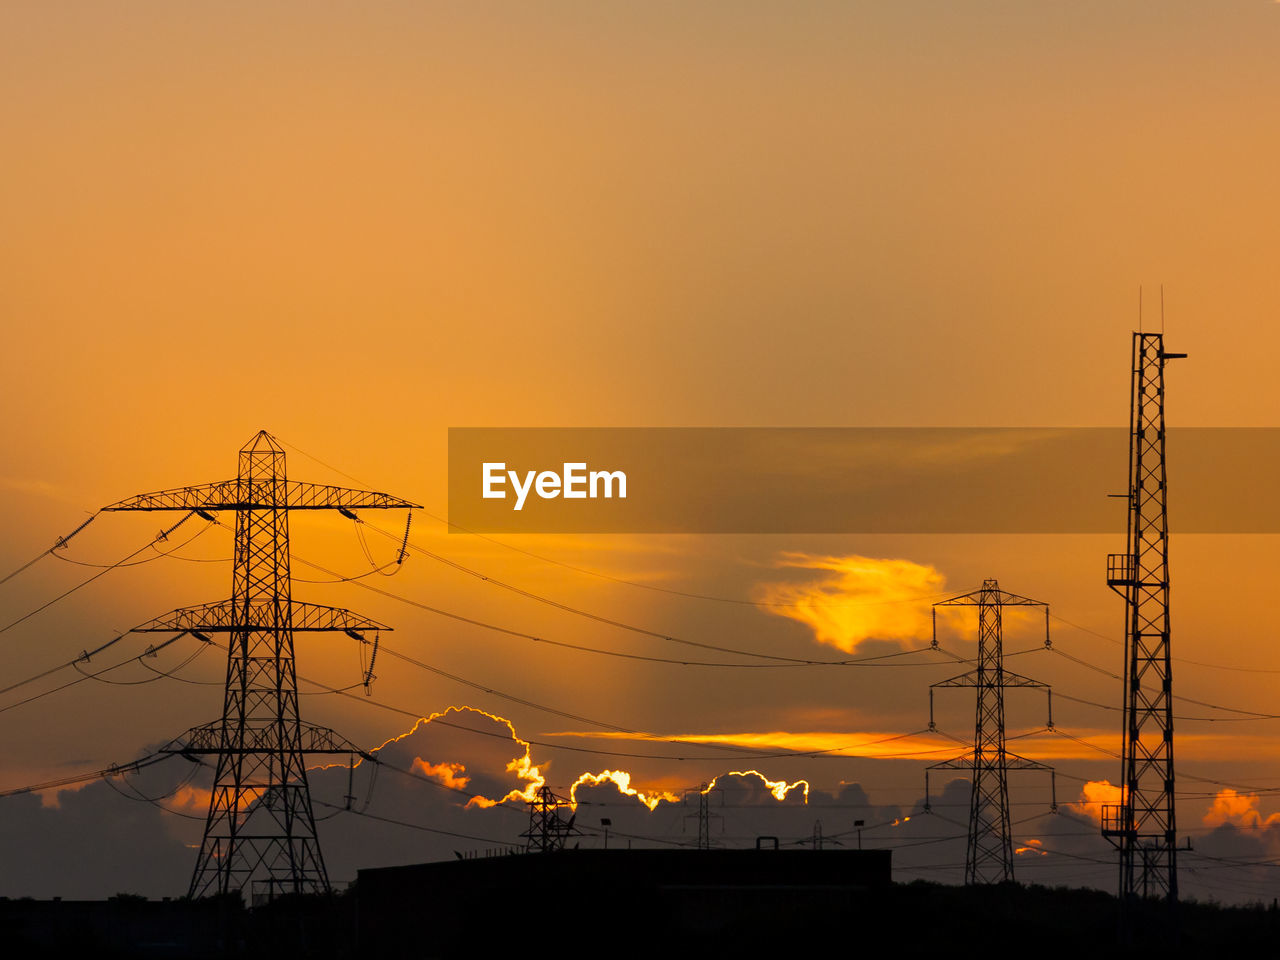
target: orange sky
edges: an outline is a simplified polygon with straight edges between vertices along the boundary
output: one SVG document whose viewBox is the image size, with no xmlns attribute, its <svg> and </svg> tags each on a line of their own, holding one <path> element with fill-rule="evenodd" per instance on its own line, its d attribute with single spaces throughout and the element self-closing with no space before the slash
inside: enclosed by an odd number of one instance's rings
<svg viewBox="0 0 1280 960">
<path fill-rule="evenodd" d="M 448 426 L 703 425 L 1122 425 L 1127 413 L 1127 366 L 1139 284 L 1147 284 L 1147 324 L 1165 283 L 1169 347 L 1192 355 L 1169 375 L 1171 424 L 1274 426 L 1279 420 L 1276 251 L 1280 6 L 1264 2 L 636 4 L 226 3 L 205 7 L 140 0 L 124 4 L 15 2 L 0 8 L 0 116 L 7 174 L 0 182 L 0 380 L 5 573 L 101 506 L 140 491 L 231 476 L 237 448 L 261 427 L 366 482 L 444 514 Z M 354 608 L 398 627 L 387 644 L 451 672 L 541 704 L 664 736 L 916 732 L 927 724 L 928 684 L 960 671 L 952 665 L 870 671 L 747 670 L 718 673 L 583 655 L 493 635 L 349 585 L 298 584 L 294 596 Z M 620 578 L 741 600 L 826 579 L 786 558 L 872 557 L 927 565 L 957 594 L 991 576 L 1087 629 L 1118 636 L 1122 608 L 1103 583 L 1104 554 L 1123 548 L 1121 520 L 1115 537 L 511 537 L 518 547 Z M 7 786 L 125 759 L 217 714 L 218 686 L 87 683 L 0 715 L 1 778 Z M 805 623 L 740 604 L 689 600 L 575 573 L 416 518 L 413 536 L 431 549 L 539 594 L 656 631 L 793 656 L 835 657 Z M 1280 672 L 1272 624 L 1273 537 L 1174 538 L 1175 650 L 1188 660 Z M 1 637 L 6 686 L 171 608 L 220 598 L 230 590 L 228 565 L 164 560 L 112 573 Z M 378 587 L 451 611 L 575 643 L 670 657 L 680 649 L 557 612 L 418 556 Z M 1280 779 L 1275 723 L 1187 723 L 1179 759 L 1204 776 Z M 386 659 L 380 660 L 376 699 L 428 713 L 464 701 L 512 718 L 521 737 L 578 729 L 563 720 Z M 827 759 L 769 764 L 768 777 L 860 781 L 883 802 L 911 803 L 922 791 L 919 762 Z M 1185 696 L 1271 711 L 1276 675 L 1186 665 L 1174 669 Z M 308 516 L 293 523 L 298 553 L 350 574 L 368 570 L 349 521 Z M 118 514 L 95 521 L 69 556 L 95 562 L 118 560 L 171 520 Z M 371 746 L 408 729 L 403 719 L 351 701 L 305 697 L 304 712 Z M 0 589 L 5 624 L 94 571 L 47 560 Z M 1016 668 L 1081 698 L 1118 703 L 1118 683 L 1048 653 L 1022 656 Z M 298 670 L 336 686 L 354 682 L 360 664 L 349 639 L 304 637 Z M 727 765 L 633 763 L 634 786 L 698 784 Z M 1111 747 L 1116 714 L 1061 700 L 1059 724 Z M 1118 646 L 1057 621 L 1057 644 L 1118 672 Z M 1116 778 L 1118 763 L 1063 741 L 1062 765 L 1088 779 Z M 552 784 L 620 764 L 547 753 Z M 952 691 L 939 702 L 940 726 L 970 735 L 972 702 Z M 190 559 L 228 557 L 230 536 L 212 528 L 181 552 Z M 290 448 L 291 477 L 351 483 Z M 1009 710 L 1024 730 L 1041 723 L 1042 702 L 1026 693 Z M 205 653 L 188 675 L 218 681 L 217 654 Z M 958 632 L 949 645 L 968 655 L 973 640 Z M 396 548 L 371 535 L 379 563 Z"/>
</svg>

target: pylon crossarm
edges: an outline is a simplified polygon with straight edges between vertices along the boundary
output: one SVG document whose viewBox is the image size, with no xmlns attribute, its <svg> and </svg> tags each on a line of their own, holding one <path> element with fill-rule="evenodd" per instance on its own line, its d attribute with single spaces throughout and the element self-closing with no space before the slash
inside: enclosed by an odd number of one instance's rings
<svg viewBox="0 0 1280 960">
<path fill-rule="evenodd" d="M 1041 762 L 1022 757 L 1018 755 L 1006 751 L 1004 766 L 1010 770 L 1036 770 L 1051 771 L 1055 768 Z"/>
<path fill-rule="evenodd" d="M 1048 684 L 1022 676 L 1006 669 L 1002 669 L 1002 684 L 1007 687 L 1049 688 Z M 977 671 L 969 671 L 963 674 L 931 684 L 931 688 L 948 687 L 966 687 L 978 685 Z"/>
<path fill-rule="evenodd" d="M 969 671 L 963 674 L 931 684 L 931 689 L 945 687 L 970 687 L 976 685 L 977 681 L 977 671 Z"/>
<path fill-rule="evenodd" d="M 230 507 L 214 506 L 234 499 L 237 480 L 233 479 L 213 483 L 181 487 L 136 495 L 101 508 L 105 511 L 147 511 L 170 510 L 224 509 Z"/>
<path fill-rule="evenodd" d="M 346 632 L 377 631 L 392 631 L 391 627 L 344 609 L 297 601 L 290 601 L 286 619 L 274 603 L 266 601 L 237 606 L 231 599 L 218 602 L 177 609 L 133 628 L 132 632 L 192 632 L 221 633 L 251 630 L 273 630 L 282 622 L 290 623 L 292 631 L 342 631 Z"/>
<path fill-rule="evenodd" d="M 1038 601 L 1010 593 L 1002 590 L 990 591 L 977 590 L 967 594 L 961 595 L 937 602 L 932 606 L 978 606 L 984 603 L 1005 606 L 1035 606 L 1047 608 L 1048 604 L 1042 601 Z M 985 602 L 982 598 L 984 593 L 989 597 Z"/>
<path fill-rule="evenodd" d="M 1048 689 L 1049 685 L 1043 682 L 1028 678 L 1004 669 L 1003 671 L 1003 686 L 1009 687 L 1043 688 Z"/>
<path fill-rule="evenodd" d="M 284 502 L 279 501 L 280 485 L 269 480 L 256 481 L 239 478 L 200 485 L 186 486 L 137 495 L 102 508 L 104 511 L 219 510 L 284 509 L 363 509 L 418 508 L 417 504 L 384 493 L 288 480 L 284 485 Z"/>
<path fill-rule="evenodd" d="M 946 760 L 940 761 L 930 765 L 926 770 L 972 770 L 974 763 L 974 754 L 971 752 L 960 756 Z"/>
<path fill-rule="evenodd" d="M 185 756 L 218 755 L 226 752 L 226 733 L 222 721 L 215 722 L 192 728 L 160 749 L 158 753 L 179 754 Z M 373 759 L 367 752 L 327 727 L 301 722 L 298 724 L 300 734 L 298 752 L 305 754 L 354 754 L 366 759 Z M 257 721 L 245 724 L 242 735 L 237 731 L 237 737 L 243 736 L 243 746 L 237 746 L 237 752 L 247 754 L 280 752 L 279 730 L 273 723 Z"/>
<path fill-rule="evenodd" d="M 1001 590 L 999 594 L 1001 605 L 1032 606 L 1047 608 L 1049 605 L 1045 602 L 1032 599 L 1017 595 Z"/>
<path fill-rule="evenodd" d="M 341 487 L 291 481 L 288 485 L 288 509 L 295 509 L 419 509 L 418 504 L 380 492 L 358 490 Z"/>
</svg>

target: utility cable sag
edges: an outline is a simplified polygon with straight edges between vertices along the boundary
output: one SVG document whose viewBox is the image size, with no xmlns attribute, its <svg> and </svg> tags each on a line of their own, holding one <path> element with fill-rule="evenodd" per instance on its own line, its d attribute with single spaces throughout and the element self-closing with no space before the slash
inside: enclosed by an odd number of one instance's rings
<svg viewBox="0 0 1280 960">
<path fill-rule="evenodd" d="M 6 583 L 32 566 L 44 557 L 52 554 L 68 545 L 69 541 L 93 522 L 101 511 L 97 511 L 67 535 L 58 537 L 54 544 L 49 548 L 0 579 L 0 585 Z"/>
<path fill-rule="evenodd" d="M 43 604 L 0 629 L 0 635 L 31 618 L 44 610 L 115 569 L 122 566 L 155 543 L 163 541 L 196 513 L 192 511 L 184 515 L 179 521 L 157 535 L 150 541 L 121 560 L 103 569 Z"/>
</svg>

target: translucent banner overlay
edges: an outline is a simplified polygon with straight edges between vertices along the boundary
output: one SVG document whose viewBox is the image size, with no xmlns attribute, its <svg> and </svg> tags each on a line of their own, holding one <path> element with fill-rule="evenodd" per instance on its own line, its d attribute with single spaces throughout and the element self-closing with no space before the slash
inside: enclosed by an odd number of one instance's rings
<svg viewBox="0 0 1280 960">
<path fill-rule="evenodd" d="M 451 428 L 449 432 L 449 519 L 456 529 L 490 533 L 1124 533 L 1129 482 L 1129 436 L 1126 428 Z M 1174 428 L 1167 433 L 1169 524 L 1173 533 L 1280 533 L 1280 512 L 1272 495 L 1280 459 L 1280 428 Z"/>
</svg>

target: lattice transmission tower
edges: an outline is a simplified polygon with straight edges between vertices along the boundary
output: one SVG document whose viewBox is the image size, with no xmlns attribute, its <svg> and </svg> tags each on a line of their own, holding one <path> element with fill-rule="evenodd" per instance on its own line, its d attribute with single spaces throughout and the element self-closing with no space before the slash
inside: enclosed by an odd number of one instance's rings
<svg viewBox="0 0 1280 960">
<path fill-rule="evenodd" d="M 223 715 L 218 721 L 191 729 L 168 750 L 192 758 L 211 757 L 217 766 L 204 833 L 188 895 L 192 898 L 263 886 L 267 897 L 288 893 L 323 893 L 330 887 L 318 841 L 304 758 L 312 754 L 365 754 L 329 729 L 300 720 L 293 636 L 298 631 L 343 631 L 360 640 L 365 632 L 391 628 L 349 611 L 292 600 L 288 516 L 292 510 L 413 508 L 417 505 L 386 494 L 287 480 L 284 450 L 268 432 L 261 431 L 241 450 L 235 479 L 138 495 L 104 508 L 110 511 L 190 510 L 212 520 L 212 511 L 232 511 L 236 519 L 232 599 L 174 611 L 137 629 L 161 632 L 188 632 L 203 639 L 215 632 L 229 635 Z"/>
<path fill-rule="evenodd" d="M 684 822 L 696 818 L 698 825 L 697 850 L 710 850 L 713 845 L 711 834 L 711 819 L 723 819 L 720 814 L 712 813 L 710 807 L 710 794 L 713 789 L 718 789 L 713 781 L 710 785 L 705 781 L 698 788 L 685 791 L 683 798 L 683 803 L 688 806 L 691 800 L 690 795 L 696 795 L 694 800 L 697 804 L 697 814 L 687 814 L 684 818 Z M 723 803 L 723 793 L 719 791 L 720 795 Z"/>
<path fill-rule="evenodd" d="M 564 849 L 568 838 L 580 835 L 575 826 L 576 812 L 572 813 L 567 820 L 560 814 L 561 808 L 572 808 L 572 801 L 556 795 L 548 785 L 543 784 L 530 802 L 530 824 L 528 830 L 520 835 L 526 839 L 526 853 L 551 853 Z"/>
<path fill-rule="evenodd" d="M 1127 552 L 1108 556 L 1107 583 L 1126 600 L 1126 623 L 1121 803 L 1103 808 L 1102 832 L 1120 848 L 1120 896 L 1125 902 L 1136 896 L 1166 899 L 1172 906 L 1177 903 L 1176 837 L 1170 626 L 1164 368 L 1166 361 L 1187 355 L 1164 352 L 1162 333 L 1133 333 L 1129 469 L 1128 517 Z"/>
<path fill-rule="evenodd" d="M 965 884 L 997 883 L 1014 880 L 1014 857 L 1008 795 L 1008 773 L 1012 770 L 1038 770 L 1050 772 L 1052 809 L 1057 809 L 1053 767 L 1007 751 L 1003 691 L 1009 687 L 1049 689 L 1048 685 L 1007 670 L 1003 664 L 1002 634 L 1003 609 L 1008 606 L 1042 607 L 1045 614 L 1045 647 L 1049 646 L 1047 604 L 1002 591 L 996 579 L 987 579 L 980 590 L 935 604 L 933 647 L 937 648 L 937 607 L 976 606 L 978 617 L 978 649 L 975 669 L 930 686 L 930 730 L 936 729 L 933 714 L 933 692 L 935 688 L 972 687 L 976 689 L 976 721 L 972 751 L 926 768 L 926 812 L 929 808 L 929 772 L 933 770 L 966 770 L 971 776 L 970 814 L 965 873 Z M 1053 728 L 1051 693 L 1047 727 Z"/>
</svg>

